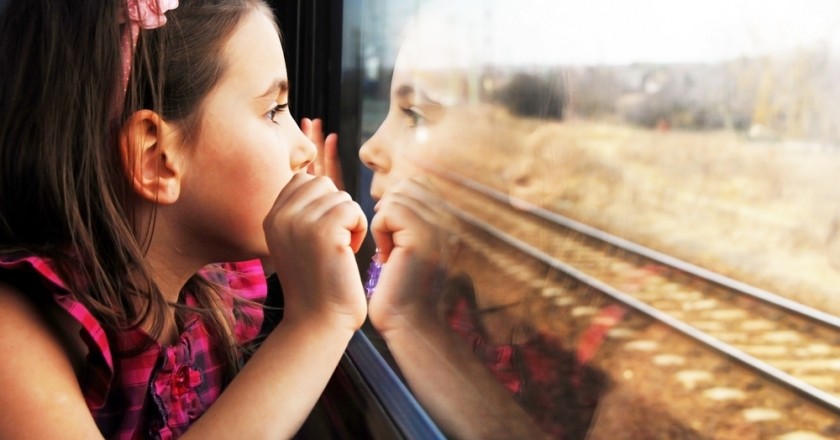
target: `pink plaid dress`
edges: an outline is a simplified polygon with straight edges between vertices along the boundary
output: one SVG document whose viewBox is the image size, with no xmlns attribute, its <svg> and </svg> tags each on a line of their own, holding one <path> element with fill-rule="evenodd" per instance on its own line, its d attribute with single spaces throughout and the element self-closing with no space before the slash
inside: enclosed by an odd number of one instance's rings
<svg viewBox="0 0 840 440">
<path fill-rule="evenodd" d="M 203 321 L 196 315 L 188 316 L 178 343 L 172 346 L 162 346 L 140 329 L 111 334 L 106 332 L 93 316 L 71 293 L 47 260 L 32 256 L 0 259 L 0 270 L 35 273 L 44 281 L 44 295 L 48 295 L 81 325 L 80 335 L 89 349 L 85 371 L 79 378 L 88 406 L 101 432 L 107 438 L 122 439 L 153 438 L 170 439 L 179 437 L 217 398 L 226 384 L 223 375 L 224 360 L 212 346 L 213 342 Z M 262 304 L 266 295 L 266 284 L 262 267 L 258 260 L 246 262 L 225 264 L 227 282 L 238 296 Z M 238 343 L 247 343 L 258 335 L 263 319 L 262 307 L 242 306 L 235 309 L 236 322 L 235 333 Z M 196 301 L 189 292 L 184 293 L 188 305 Z M 26 292 L 33 296 L 39 292 Z"/>
</svg>

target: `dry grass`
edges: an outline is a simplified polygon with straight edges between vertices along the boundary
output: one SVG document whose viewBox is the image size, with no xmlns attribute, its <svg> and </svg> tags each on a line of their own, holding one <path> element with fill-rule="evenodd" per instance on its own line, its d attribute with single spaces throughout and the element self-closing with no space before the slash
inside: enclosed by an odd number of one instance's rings
<svg viewBox="0 0 840 440">
<path fill-rule="evenodd" d="M 836 314 L 840 314 L 833 295 L 840 282 L 840 187 L 833 182 L 840 169 L 840 152 L 818 150 L 789 142 L 752 141 L 732 132 L 659 132 L 616 124 L 579 121 L 556 123 L 517 119 L 498 109 L 479 108 L 463 112 L 462 121 L 481 134 L 476 141 L 447 152 L 447 167 L 457 169 L 522 199 L 557 211 L 620 236 Z"/>
</svg>

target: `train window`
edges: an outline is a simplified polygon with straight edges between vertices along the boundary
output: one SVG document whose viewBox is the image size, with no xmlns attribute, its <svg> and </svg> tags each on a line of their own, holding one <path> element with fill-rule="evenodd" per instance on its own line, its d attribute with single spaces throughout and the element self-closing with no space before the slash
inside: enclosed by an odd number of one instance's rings
<svg viewBox="0 0 840 440">
<path fill-rule="evenodd" d="M 833 177 L 840 168 L 839 6 L 833 1 L 807 0 L 674 2 L 663 0 L 634 2 L 363 0 L 343 4 L 342 59 L 342 150 L 361 148 L 357 196 L 373 216 L 372 203 L 410 178 L 429 195 L 446 263 L 445 275 L 417 293 L 436 302 L 427 312 L 445 324 L 462 351 L 452 358 L 430 341 L 423 356 L 405 352 L 386 336 L 381 348 L 430 414 L 447 429 L 515 429 L 513 419 L 496 419 L 507 403 L 447 395 L 444 386 L 462 379 L 495 396 L 470 369 L 475 359 L 543 433 L 566 438 L 836 438 L 840 433 L 840 318 L 835 293 L 840 277 L 840 212 Z"/>
</svg>

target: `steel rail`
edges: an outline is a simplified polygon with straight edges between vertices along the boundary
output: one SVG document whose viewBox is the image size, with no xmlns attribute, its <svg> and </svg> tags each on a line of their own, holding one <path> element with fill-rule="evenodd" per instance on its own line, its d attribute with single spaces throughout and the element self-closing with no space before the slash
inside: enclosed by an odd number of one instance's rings
<svg viewBox="0 0 840 440">
<path fill-rule="evenodd" d="M 448 208 L 453 214 L 506 244 L 583 283 L 603 293 L 617 301 L 642 313 L 705 345 L 738 361 L 836 413 L 840 414 L 840 398 L 799 379 L 749 354 L 706 333 L 619 290 L 560 261 L 531 245 L 511 236 L 491 225 L 459 209 L 450 206 Z"/>
<path fill-rule="evenodd" d="M 445 179 L 482 194 L 501 203 L 517 206 L 519 210 L 590 237 L 594 238 L 651 260 L 701 278 L 723 287 L 791 312 L 836 330 L 840 330 L 840 317 L 805 305 L 760 288 L 742 282 L 654 250 L 568 218 L 557 213 L 531 204 L 526 201 L 507 194 L 455 173 L 423 164 L 425 169 Z"/>
</svg>

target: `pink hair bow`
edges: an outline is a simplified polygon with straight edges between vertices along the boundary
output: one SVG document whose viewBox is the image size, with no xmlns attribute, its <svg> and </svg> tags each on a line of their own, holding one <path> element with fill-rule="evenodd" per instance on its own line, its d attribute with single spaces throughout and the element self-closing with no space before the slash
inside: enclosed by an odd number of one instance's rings
<svg viewBox="0 0 840 440">
<path fill-rule="evenodd" d="M 118 96 L 118 107 L 121 107 L 126 91 L 131 69 L 131 64 L 140 29 L 155 29 L 164 25 L 167 21 L 164 13 L 179 6 L 179 0 L 127 0 L 119 23 L 128 25 L 122 29 L 121 40 L 121 59 L 122 65 L 121 92 Z"/>
<path fill-rule="evenodd" d="M 176 8 L 179 4 L 178 0 L 127 0 L 126 7 L 126 15 L 125 19 L 140 28 L 147 29 L 154 29 L 163 26 L 167 20 L 164 14 L 168 11 Z"/>
</svg>

